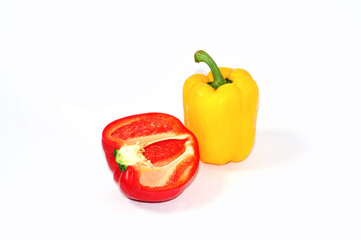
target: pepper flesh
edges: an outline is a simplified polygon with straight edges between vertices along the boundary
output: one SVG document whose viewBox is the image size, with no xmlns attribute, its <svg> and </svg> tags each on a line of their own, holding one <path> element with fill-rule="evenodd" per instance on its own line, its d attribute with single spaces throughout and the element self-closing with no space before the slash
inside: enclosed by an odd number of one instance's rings
<svg viewBox="0 0 361 240">
<path fill-rule="evenodd" d="M 230 162 L 238 162 L 244 160 L 249 154 L 253 147 L 255 139 L 259 92 L 257 84 L 246 70 L 221 67 L 220 69 L 221 77 L 228 81 L 215 88 L 211 86 L 214 80 L 212 70 L 207 76 L 200 74 L 196 74 L 188 78 L 185 82 L 183 88 L 183 101 L 185 126 L 195 134 L 199 143 L 201 162 L 221 165 Z"/>
<path fill-rule="evenodd" d="M 161 113 L 147 113 L 127 117 L 117 120 L 107 125 L 103 131 L 102 138 L 102 144 L 109 167 L 113 173 L 114 179 L 119 185 L 122 192 L 128 197 L 135 200 L 150 202 L 157 202 L 169 200 L 178 196 L 188 185 L 198 169 L 199 161 L 199 153 L 197 140 L 193 134 L 176 118 L 170 115 Z"/>
</svg>

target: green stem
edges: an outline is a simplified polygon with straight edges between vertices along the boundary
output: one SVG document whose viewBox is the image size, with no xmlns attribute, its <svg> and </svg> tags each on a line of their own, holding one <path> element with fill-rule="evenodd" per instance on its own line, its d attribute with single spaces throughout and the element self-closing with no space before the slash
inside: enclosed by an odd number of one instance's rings
<svg viewBox="0 0 361 240">
<path fill-rule="evenodd" d="M 214 61 L 205 51 L 201 50 L 200 50 L 195 53 L 195 62 L 199 63 L 200 62 L 205 62 L 210 68 L 212 72 L 214 79 L 214 81 L 209 83 L 214 89 L 216 89 L 222 85 L 227 83 L 227 82 L 222 75 L 218 67 Z"/>
</svg>

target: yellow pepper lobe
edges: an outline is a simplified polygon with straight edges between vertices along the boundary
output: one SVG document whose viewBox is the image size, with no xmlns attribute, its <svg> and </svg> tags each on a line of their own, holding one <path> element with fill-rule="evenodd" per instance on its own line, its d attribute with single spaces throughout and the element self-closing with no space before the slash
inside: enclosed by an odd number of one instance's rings
<svg viewBox="0 0 361 240">
<path fill-rule="evenodd" d="M 256 83 L 248 72 L 242 69 L 219 68 L 223 77 L 233 82 L 219 86 L 216 90 L 206 83 L 214 81 L 212 71 L 206 76 L 199 74 L 193 75 L 185 81 L 183 88 L 183 102 L 185 126 L 193 132 L 198 139 L 200 151 L 200 161 L 213 164 L 224 164 L 230 162 L 238 162 L 244 160 L 249 154 L 253 148 L 255 137 L 259 94 L 258 87 Z"/>
</svg>

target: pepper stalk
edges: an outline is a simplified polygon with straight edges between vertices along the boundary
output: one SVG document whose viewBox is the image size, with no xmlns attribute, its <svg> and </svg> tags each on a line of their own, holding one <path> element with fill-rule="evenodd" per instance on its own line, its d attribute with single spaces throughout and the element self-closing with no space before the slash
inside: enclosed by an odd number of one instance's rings
<svg viewBox="0 0 361 240">
<path fill-rule="evenodd" d="M 224 78 L 220 70 L 215 62 L 205 51 L 201 50 L 200 50 L 196 52 L 194 56 L 195 58 L 195 63 L 204 62 L 208 65 L 212 72 L 214 79 L 214 81 L 213 82 L 209 82 L 207 83 L 215 89 L 215 90 L 222 85 L 227 83 L 231 83 L 232 81 Z"/>
</svg>

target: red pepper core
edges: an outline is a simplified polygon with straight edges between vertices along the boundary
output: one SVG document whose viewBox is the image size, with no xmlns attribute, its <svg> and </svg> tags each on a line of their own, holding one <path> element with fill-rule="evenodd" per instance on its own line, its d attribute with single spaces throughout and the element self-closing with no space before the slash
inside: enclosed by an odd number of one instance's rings
<svg viewBox="0 0 361 240">
<path fill-rule="evenodd" d="M 188 185 L 198 169 L 199 161 L 199 153 L 197 140 L 193 134 L 175 117 L 164 113 L 147 113 L 127 117 L 117 120 L 107 125 L 103 131 L 102 138 L 102 144 L 109 167 L 113 173 L 114 179 L 119 185 L 123 193 L 129 198 L 140 201 L 153 202 L 167 201 L 178 196 Z"/>
</svg>

